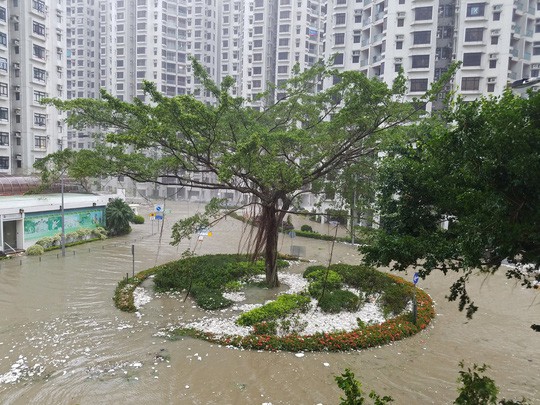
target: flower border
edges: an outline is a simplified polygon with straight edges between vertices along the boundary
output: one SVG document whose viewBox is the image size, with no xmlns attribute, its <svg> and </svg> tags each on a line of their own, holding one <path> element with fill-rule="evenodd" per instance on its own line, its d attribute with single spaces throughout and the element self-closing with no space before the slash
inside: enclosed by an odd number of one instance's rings
<svg viewBox="0 0 540 405">
<path fill-rule="evenodd" d="M 373 325 L 347 332 L 319 333 L 308 335 L 293 334 L 284 336 L 269 335 L 225 336 L 218 336 L 214 334 L 193 329 L 180 328 L 172 331 L 172 336 L 189 336 L 205 340 L 214 343 L 243 349 L 273 351 L 281 350 L 294 352 L 307 351 L 315 352 L 319 351 L 338 352 L 354 350 L 359 350 L 382 345 L 397 341 L 413 335 L 426 328 L 435 316 L 433 301 L 427 293 L 420 289 L 416 288 L 417 310 L 417 321 L 415 325 L 411 320 L 411 314 L 407 313 L 388 320 L 380 324 Z M 387 274 L 396 282 L 414 288 L 413 284 L 395 275 Z"/>
</svg>

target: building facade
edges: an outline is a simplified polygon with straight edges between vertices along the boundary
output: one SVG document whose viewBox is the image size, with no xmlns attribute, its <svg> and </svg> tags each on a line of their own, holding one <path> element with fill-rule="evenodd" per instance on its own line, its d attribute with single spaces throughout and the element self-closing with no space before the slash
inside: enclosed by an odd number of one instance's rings
<svg viewBox="0 0 540 405">
<path fill-rule="evenodd" d="M 65 54 L 65 5 L 61 0 L 50 4 L 42 0 L 16 1 L 0 1 L 0 174 L 10 174 L 25 175 L 33 172 L 33 164 L 38 160 L 59 149 L 59 141 L 65 133 L 64 115 L 58 113 L 55 108 L 42 105 L 41 100 L 47 97 L 65 97 L 66 69 Z"/>
<path fill-rule="evenodd" d="M 500 95 L 510 82 L 520 78 L 538 75 L 540 64 L 534 64 L 535 56 L 540 63 L 540 43 L 536 52 L 534 39 L 536 30 L 540 32 L 538 2 L 522 0 L 472 1 L 442 0 L 328 0 L 328 10 L 326 30 L 326 58 L 336 54 L 334 62 L 336 68 L 344 70 L 358 70 L 370 77 L 377 77 L 390 85 L 402 68 L 409 84 L 407 99 L 422 95 L 448 68 L 452 61 L 461 61 L 462 65 L 452 83 L 444 90 L 449 91 L 451 87 L 466 100 L 471 100 L 483 95 Z M 428 109 L 440 107 L 440 101 L 428 106 Z"/>
</svg>

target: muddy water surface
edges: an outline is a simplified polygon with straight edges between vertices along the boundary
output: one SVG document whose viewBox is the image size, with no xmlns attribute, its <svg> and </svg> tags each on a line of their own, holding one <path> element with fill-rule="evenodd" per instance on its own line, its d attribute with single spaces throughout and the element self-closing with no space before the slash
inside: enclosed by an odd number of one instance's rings
<svg viewBox="0 0 540 405">
<path fill-rule="evenodd" d="M 372 389 L 393 396 L 396 404 L 450 404 L 456 396 L 457 363 L 461 360 L 492 365 L 489 373 L 501 387 L 501 397 L 529 397 L 535 404 L 540 403 L 540 334 L 532 331 L 529 326 L 540 321 L 540 298 L 537 291 L 524 290 L 499 275 L 484 279 L 474 279 L 469 290 L 481 308 L 473 320 L 468 321 L 455 305 L 444 300 L 451 279 L 435 275 L 419 285 L 435 298 L 438 317 L 428 330 L 410 339 L 388 346 L 355 353 L 307 353 L 301 359 L 290 353 L 252 352 L 226 348 L 191 339 L 171 342 L 155 336 L 156 331 L 180 319 L 199 315 L 188 300 L 184 303 L 181 297 L 160 296 L 145 305 L 139 316 L 122 313 L 114 308 L 112 297 L 117 281 L 132 271 L 131 244 L 135 244 L 136 271 L 176 258 L 188 245 L 187 241 L 178 248 L 168 245 L 169 232 L 164 232 L 162 242 L 148 223 L 134 228 L 134 232 L 127 237 L 68 248 L 66 258 L 57 257 L 57 252 L 49 252 L 40 258 L 26 257 L 0 262 L 0 404 L 264 404 L 336 404 L 340 395 L 333 378 L 347 367 L 352 369 L 367 391 Z M 241 239 L 242 224 L 229 218 L 215 228 L 213 235 L 196 246 L 197 253 L 237 252 L 245 241 Z M 293 244 L 305 246 L 307 257 L 325 264 L 329 256 L 330 243 L 296 238 Z M 334 259 L 354 263 L 359 259 L 354 247 L 339 244 L 335 247 Z M 197 205 L 175 205 L 166 221 L 192 213 Z M 288 238 L 282 241 L 282 249 L 287 252 L 292 241 Z"/>
</svg>

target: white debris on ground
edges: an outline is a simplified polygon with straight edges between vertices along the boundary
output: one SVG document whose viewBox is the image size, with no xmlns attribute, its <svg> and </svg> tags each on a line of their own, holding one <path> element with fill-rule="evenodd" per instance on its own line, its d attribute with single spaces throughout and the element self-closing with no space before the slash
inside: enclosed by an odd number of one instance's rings
<svg viewBox="0 0 540 405">
<path fill-rule="evenodd" d="M 244 292 L 225 292 L 224 294 L 223 292 L 223 297 L 234 302 L 241 302 L 245 300 L 246 299 L 245 294 Z"/>
<path fill-rule="evenodd" d="M 18 360 L 12 365 L 9 371 L 1 375 L 0 376 L 0 384 L 12 384 L 21 381 L 21 380 L 31 378 L 35 376 L 41 376 L 45 368 L 45 367 L 40 364 L 35 364 L 34 366 L 30 367 L 27 362 L 27 358 L 20 355 Z"/>
<path fill-rule="evenodd" d="M 152 297 L 150 296 L 145 288 L 139 286 L 138 285 L 133 292 L 134 304 L 137 309 L 139 309 L 146 304 L 152 300 Z"/>
</svg>

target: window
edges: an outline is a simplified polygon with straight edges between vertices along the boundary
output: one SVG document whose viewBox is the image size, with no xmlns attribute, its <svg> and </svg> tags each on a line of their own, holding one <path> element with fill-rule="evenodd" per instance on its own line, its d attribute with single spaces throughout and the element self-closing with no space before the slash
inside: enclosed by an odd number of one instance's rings
<svg viewBox="0 0 540 405">
<path fill-rule="evenodd" d="M 427 91 L 428 85 L 428 79 L 411 79 L 410 82 L 410 91 L 413 92 L 420 92 Z"/>
<path fill-rule="evenodd" d="M 396 49 L 403 49 L 403 41 L 396 41 Z"/>
<path fill-rule="evenodd" d="M 6 8 L 4 7 L 0 7 L 0 20 L 5 22 L 6 20 Z"/>
<path fill-rule="evenodd" d="M 415 13 L 415 21 L 424 20 L 431 20 L 432 18 L 432 9 L 434 9 L 430 6 L 426 7 L 419 7 L 414 9 Z"/>
<path fill-rule="evenodd" d="M 403 27 L 404 25 L 404 19 L 402 18 L 398 18 L 397 21 L 397 26 L 399 27 Z"/>
<path fill-rule="evenodd" d="M 8 157 L 2 156 L 4 157 L 0 157 L 0 169 L 9 169 L 9 157 Z"/>
<path fill-rule="evenodd" d="M 289 53 L 287 52 L 279 52 L 278 55 L 278 60 L 287 60 L 289 56 Z"/>
<path fill-rule="evenodd" d="M 262 74 L 262 67 L 258 66 L 259 67 L 255 66 L 257 67 L 253 67 L 253 73 L 254 75 L 258 75 Z"/>
<path fill-rule="evenodd" d="M 289 38 L 280 38 L 279 41 L 279 46 L 289 46 Z"/>
<path fill-rule="evenodd" d="M 46 6 L 44 1 L 42 0 L 32 0 L 32 7 L 37 11 L 43 13 L 45 13 L 46 9 Z"/>
<path fill-rule="evenodd" d="M 480 78 L 481 77 L 463 77 L 462 79 L 461 86 L 461 90 L 464 91 L 472 91 L 479 90 Z"/>
<path fill-rule="evenodd" d="M 399 4 L 405 4 L 405 0 L 399 0 Z"/>
<path fill-rule="evenodd" d="M 497 59 L 492 59 L 490 60 L 489 61 L 489 68 L 492 69 L 496 68 L 497 63 Z"/>
<path fill-rule="evenodd" d="M 412 68 L 428 68 L 429 66 L 429 55 L 413 55 L 412 58 Z"/>
<path fill-rule="evenodd" d="M 346 14 L 344 13 L 339 13 L 335 15 L 335 24 L 338 25 L 342 25 L 346 24 Z"/>
<path fill-rule="evenodd" d="M 337 33 L 339 34 L 334 34 L 334 44 L 336 45 L 340 45 L 345 43 L 345 34 L 343 33 Z"/>
<path fill-rule="evenodd" d="M 39 102 L 41 102 L 41 100 L 47 97 L 47 93 L 46 92 L 38 91 L 34 90 L 34 101 Z"/>
<path fill-rule="evenodd" d="M 290 25 L 288 24 L 283 24 L 279 26 L 279 32 L 281 33 L 285 33 L 290 31 Z"/>
<path fill-rule="evenodd" d="M 497 45 L 498 43 L 499 37 L 497 36 L 492 36 L 491 39 L 491 44 L 493 45 Z"/>
<path fill-rule="evenodd" d="M 35 67 L 33 69 L 33 78 L 36 80 L 43 82 L 45 82 L 46 78 L 46 71 Z"/>
<path fill-rule="evenodd" d="M 8 68 L 8 63 L 6 58 L 0 57 L 0 70 L 5 71 L 7 72 Z"/>
<path fill-rule="evenodd" d="M 485 8 L 485 3 L 471 3 L 467 5 L 467 11 L 466 13 L 467 17 L 479 17 L 484 16 Z"/>
<path fill-rule="evenodd" d="M 280 19 L 290 19 L 291 11 L 280 11 Z"/>
<path fill-rule="evenodd" d="M 288 73 L 288 66 L 278 66 L 278 70 L 277 68 L 278 73 Z"/>
<path fill-rule="evenodd" d="M 480 66 L 481 64 L 481 59 L 482 53 L 480 52 L 476 52 L 478 53 L 464 53 L 463 56 L 463 66 Z"/>
<path fill-rule="evenodd" d="M 9 116 L 9 112 L 8 108 L 2 107 L 0 107 L 0 120 L 4 121 L 8 121 Z"/>
<path fill-rule="evenodd" d="M 344 57 L 343 53 L 339 53 L 334 56 L 333 64 L 336 65 L 342 65 L 344 61 Z"/>
<path fill-rule="evenodd" d="M 46 122 L 47 116 L 46 114 L 34 113 L 34 125 L 39 126 L 46 126 Z"/>
<path fill-rule="evenodd" d="M 394 66 L 394 70 L 397 74 L 398 73 L 401 71 L 402 65 L 403 64 L 397 63 Z"/>
<path fill-rule="evenodd" d="M 483 36 L 484 28 L 467 28 L 465 32 L 465 42 L 476 42 L 481 41 L 483 40 Z"/>
<path fill-rule="evenodd" d="M 423 44 L 430 44 L 431 36 L 431 31 L 415 31 L 417 32 L 413 32 L 413 43 L 414 45 Z"/>
<path fill-rule="evenodd" d="M 493 20 L 496 21 L 500 21 L 501 15 L 501 13 L 500 12 L 497 12 L 493 13 Z"/>
<path fill-rule="evenodd" d="M 495 83 L 488 83 L 487 86 L 487 92 L 491 93 L 495 91 Z"/>
<path fill-rule="evenodd" d="M 46 149 L 47 145 L 47 137 L 45 136 L 36 136 L 34 137 L 35 141 L 35 148 L 38 149 Z"/>
<path fill-rule="evenodd" d="M 5 33 L 1 32 L 0 33 L 0 45 L 7 46 L 7 35 Z"/>
<path fill-rule="evenodd" d="M 0 145 L 3 146 L 9 146 L 9 133 L 7 132 L 0 132 Z"/>
<path fill-rule="evenodd" d="M 43 60 L 45 59 L 46 52 L 44 47 L 34 44 L 33 45 L 33 56 Z"/>
<path fill-rule="evenodd" d="M 1 83 L 0 81 L 0 96 L 8 96 L 8 84 L 6 83 Z"/>
</svg>

